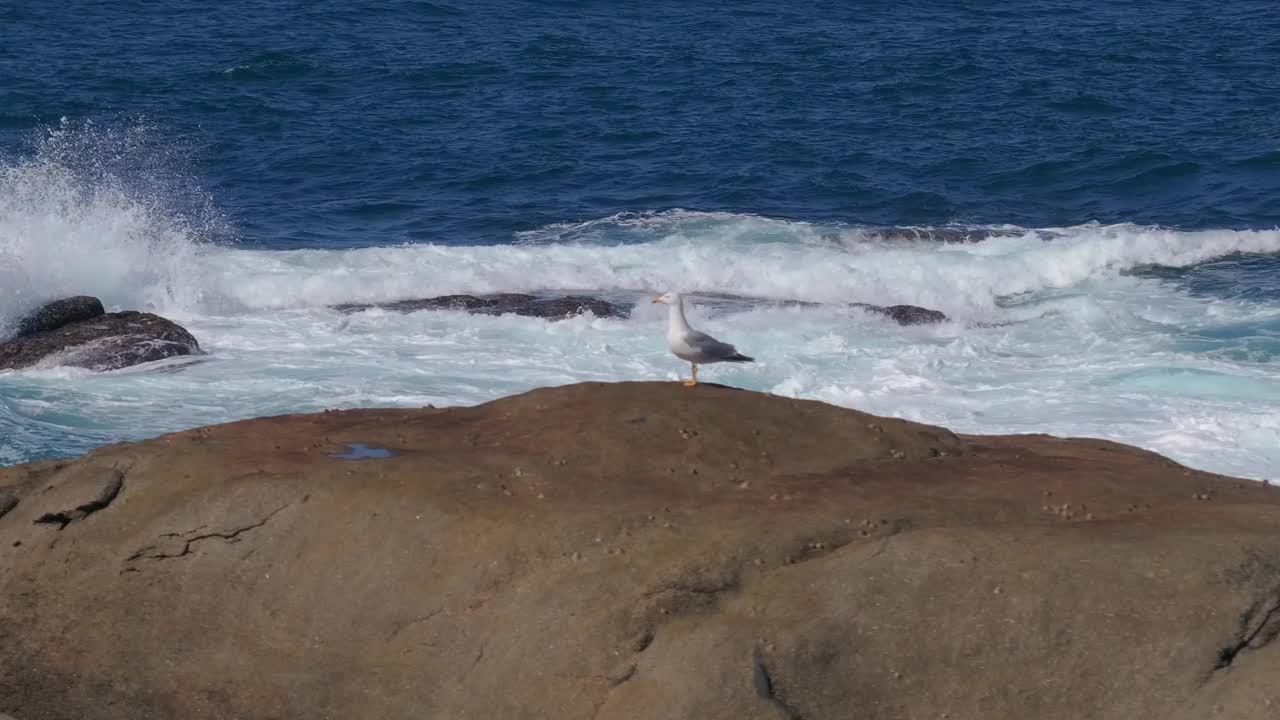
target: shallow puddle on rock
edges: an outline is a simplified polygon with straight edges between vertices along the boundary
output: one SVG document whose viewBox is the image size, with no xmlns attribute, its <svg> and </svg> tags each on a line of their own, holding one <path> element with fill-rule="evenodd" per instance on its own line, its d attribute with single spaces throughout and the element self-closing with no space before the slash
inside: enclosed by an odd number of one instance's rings
<svg viewBox="0 0 1280 720">
<path fill-rule="evenodd" d="M 395 456 L 392 451 L 384 448 L 372 447 L 363 443 L 346 443 L 349 452 L 330 454 L 327 456 L 332 459 L 349 460 L 376 459 L 385 459 Z"/>
</svg>

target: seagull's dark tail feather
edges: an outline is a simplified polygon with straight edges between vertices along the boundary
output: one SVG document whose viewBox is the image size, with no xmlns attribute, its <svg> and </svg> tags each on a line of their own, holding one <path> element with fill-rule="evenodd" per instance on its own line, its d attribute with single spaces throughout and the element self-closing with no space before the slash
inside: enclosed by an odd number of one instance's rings
<svg viewBox="0 0 1280 720">
<path fill-rule="evenodd" d="M 725 359 L 728 361 L 735 362 L 754 362 L 754 358 L 747 356 L 740 353 L 736 353 L 732 356 Z"/>
</svg>

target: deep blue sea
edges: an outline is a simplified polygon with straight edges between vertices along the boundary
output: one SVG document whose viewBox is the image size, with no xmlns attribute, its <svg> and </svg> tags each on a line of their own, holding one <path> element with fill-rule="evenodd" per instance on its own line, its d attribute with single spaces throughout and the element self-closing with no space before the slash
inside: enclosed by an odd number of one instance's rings
<svg viewBox="0 0 1280 720">
<path fill-rule="evenodd" d="M 692 295 L 691 321 L 758 358 L 754 365 L 705 367 L 704 379 L 976 431 L 1103 436 L 1153 449 L 1196 467 L 1259 478 L 1280 478 L 1280 5 L 1264 1 L 848 3 L 551 1 L 71 2 L 8 1 L 0 5 L 0 330 L 41 301 L 72 293 L 98 294 L 111 309 L 151 309 L 188 326 L 208 352 L 197 361 L 95 375 L 56 366 L 0 374 L 0 464 L 79 453 L 96 446 L 234 418 L 335 407 L 475 403 L 542 385 L 588 380 L 675 379 L 686 370 L 664 347 L 662 313 L 642 303 L 628 321 L 583 317 L 561 322 L 447 312 L 339 314 L 328 305 L 471 292 L 590 292 L 629 302 L 672 288 Z M 906 329 L 846 306 L 847 302 L 910 303 L 946 311 L 951 323 Z M 762 300 L 807 300 L 817 307 L 722 301 L 723 294 Z"/>
</svg>

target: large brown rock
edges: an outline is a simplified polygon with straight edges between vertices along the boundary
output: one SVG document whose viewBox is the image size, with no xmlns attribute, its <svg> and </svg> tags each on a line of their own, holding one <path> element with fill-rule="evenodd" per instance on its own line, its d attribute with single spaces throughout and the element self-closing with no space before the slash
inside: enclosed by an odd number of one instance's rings
<svg viewBox="0 0 1280 720">
<path fill-rule="evenodd" d="M 90 319 L 63 324 L 55 328 L 18 337 L 0 343 L 0 370 L 25 368 L 38 365 L 79 367 L 97 371 L 108 371 L 177 356 L 188 355 L 199 352 L 198 342 L 188 331 L 175 323 L 157 315 L 132 311 L 97 315 Z"/>
<path fill-rule="evenodd" d="M 1260 484 L 1193 471 L 1152 454 L 1109 442 L 1040 436 L 976 437 L 808 402 L 710 386 L 637 383 L 549 388 L 471 408 L 351 411 L 246 421 L 105 448 L 74 461 L 0 469 L 0 487 L 13 505 L 0 522 L 0 710 L 23 720 L 74 718 L 805 718 L 1275 719 L 1280 698 L 1280 493 Z"/>
</svg>

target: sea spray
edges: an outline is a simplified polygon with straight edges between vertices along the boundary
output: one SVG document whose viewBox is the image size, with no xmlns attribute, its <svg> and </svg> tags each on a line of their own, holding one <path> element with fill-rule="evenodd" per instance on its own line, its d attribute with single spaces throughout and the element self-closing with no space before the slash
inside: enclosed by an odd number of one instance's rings
<svg viewBox="0 0 1280 720">
<path fill-rule="evenodd" d="M 76 124 L 65 121 L 38 134 L 30 156 L 0 165 L 0 327 L 10 327 L 17 317 L 44 301 L 75 294 L 97 295 L 108 307 L 163 311 L 199 305 L 202 288 L 200 253 L 203 245 L 215 239 L 229 239 L 229 227 L 186 169 L 187 157 L 141 120 L 121 125 Z"/>
</svg>

